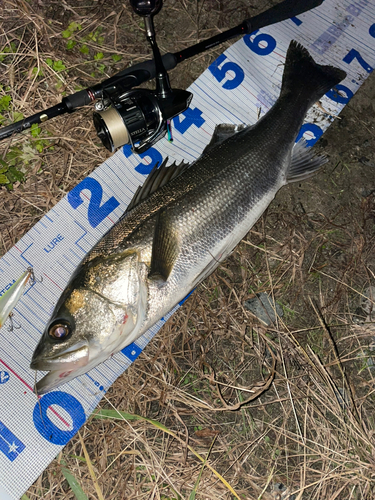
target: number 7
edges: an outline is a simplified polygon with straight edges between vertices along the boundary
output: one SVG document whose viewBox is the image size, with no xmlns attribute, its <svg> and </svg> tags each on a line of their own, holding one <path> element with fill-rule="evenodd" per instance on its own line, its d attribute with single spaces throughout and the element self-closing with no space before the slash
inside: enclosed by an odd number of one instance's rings
<svg viewBox="0 0 375 500">
<path fill-rule="evenodd" d="M 358 51 L 354 49 L 351 49 L 347 55 L 342 60 L 348 64 L 349 64 L 354 60 L 352 59 L 357 59 L 360 65 L 369 73 L 373 72 L 373 68 L 366 62 L 364 60 Z"/>
</svg>

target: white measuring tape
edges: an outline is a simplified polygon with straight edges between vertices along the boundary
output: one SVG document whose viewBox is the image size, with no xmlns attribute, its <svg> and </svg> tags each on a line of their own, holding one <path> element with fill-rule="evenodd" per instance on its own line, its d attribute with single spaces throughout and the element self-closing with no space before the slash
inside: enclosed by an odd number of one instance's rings
<svg viewBox="0 0 375 500">
<path fill-rule="evenodd" d="M 326 0 L 323 4 L 314 10 L 248 35 L 233 45 L 208 68 L 189 89 L 194 95 L 190 108 L 173 120 L 174 143 L 163 140 L 140 156 L 133 155 L 128 145 L 121 149 L 79 184 L 29 231 L 0 261 L 0 297 L 28 267 L 32 266 L 37 277 L 43 276 L 43 281 L 35 283 L 27 289 L 14 310 L 14 320 L 21 326 L 16 335 L 9 331 L 7 323 L 0 331 L 0 500 L 17 499 L 23 494 L 84 423 L 115 379 L 126 370 L 173 312 L 164 318 L 142 337 L 103 364 L 60 388 L 40 397 L 41 411 L 33 390 L 35 372 L 29 366 L 32 354 L 59 297 L 82 258 L 120 217 L 138 186 L 142 183 L 154 164 L 168 156 L 171 162 L 183 160 L 190 162 L 196 159 L 210 140 L 216 123 L 255 123 L 259 112 L 263 114 L 272 106 L 279 94 L 285 54 L 291 40 L 295 39 L 307 48 L 317 62 L 343 68 L 349 76 L 322 98 L 322 105 L 333 117 L 340 112 L 375 66 L 375 4 L 369 0 L 352 1 Z M 300 132 L 310 145 L 314 144 L 333 120 L 315 105 L 309 113 Z"/>
</svg>

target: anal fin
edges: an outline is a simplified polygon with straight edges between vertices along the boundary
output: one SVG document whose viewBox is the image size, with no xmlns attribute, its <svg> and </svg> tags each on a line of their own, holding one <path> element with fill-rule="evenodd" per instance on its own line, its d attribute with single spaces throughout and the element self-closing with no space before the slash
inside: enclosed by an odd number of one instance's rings
<svg viewBox="0 0 375 500">
<path fill-rule="evenodd" d="M 302 138 L 295 145 L 293 149 L 291 161 L 286 177 L 287 183 L 301 181 L 310 177 L 315 174 L 317 170 L 319 170 L 321 166 L 328 162 L 328 159 L 324 156 L 315 155 L 311 148 L 307 146 L 306 140 Z"/>
</svg>

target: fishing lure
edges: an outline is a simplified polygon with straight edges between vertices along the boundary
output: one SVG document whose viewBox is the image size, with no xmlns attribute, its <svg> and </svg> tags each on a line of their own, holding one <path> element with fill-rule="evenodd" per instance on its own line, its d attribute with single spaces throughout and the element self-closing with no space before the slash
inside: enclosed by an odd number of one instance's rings
<svg viewBox="0 0 375 500">
<path fill-rule="evenodd" d="M 12 315 L 12 311 L 16 305 L 23 294 L 27 285 L 29 281 L 33 282 L 35 279 L 34 273 L 32 268 L 28 267 L 18 279 L 0 298 L 0 328 L 4 325 L 5 321 Z"/>
</svg>

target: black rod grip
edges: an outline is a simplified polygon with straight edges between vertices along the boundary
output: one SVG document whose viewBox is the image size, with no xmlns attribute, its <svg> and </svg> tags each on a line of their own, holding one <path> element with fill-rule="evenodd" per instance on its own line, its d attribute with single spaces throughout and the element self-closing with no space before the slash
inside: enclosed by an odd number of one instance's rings
<svg viewBox="0 0 375 500">
<path fill-rule="evenodd" d="M 149 79 L 155 78 L 155 63 L 153 59 L 136 64 L 114 75 L 114 77 L 120 77 L 128 75 L 132 73 L 137 70 L 143 70 L 149 72 Z M 176 55 L 172 53 L 167 53 L 162 56 L 162 61 L 164 66 L 167 71 L 172 69 L 176 67 L 177 63 Z M 105 82 L 102 83 L 105 84 Z"/>
<path fill-rule="evenodd" d="M 79 107 L 81 107 L 87 105 L 91 103 L 91 99 L 89 94 L 86 89 L 80 91 L 65 97 L 62 100 L 63 105 L 66 107 L 66 112 L 70 112 Z"/>
<path fill-rule="evenodd" d="M 40 123 L 48 119 L 73 111 L 77 108 L 88 104 L 95 98 L 101 97 L 105 87 L 112 84 L 116 85 L 120 79 L 128 76 L 128 82 L 124 82 L 129 89 L 155 77 L 156 76 L 154 60 L 148 60 L 125 69 L 108 79 L 88 89 L 80 91 L 64 98 L 61 103 L 6 127 L 0 128 L 0 140 L 29 128 L 35 123 Z M 301 14 L 322 4 L 324 0 L 286 0 L 262 13 L 246 20 L 240 25 L 192 46 L 177 53 L 167 53 L 162 58 L 164 67 L 167 71 L 175 68 L 177 64 L 188 58 L 198 54 L 206 50 L 234 37 L 249 34 L 261 28 Z"/>
</svg>

